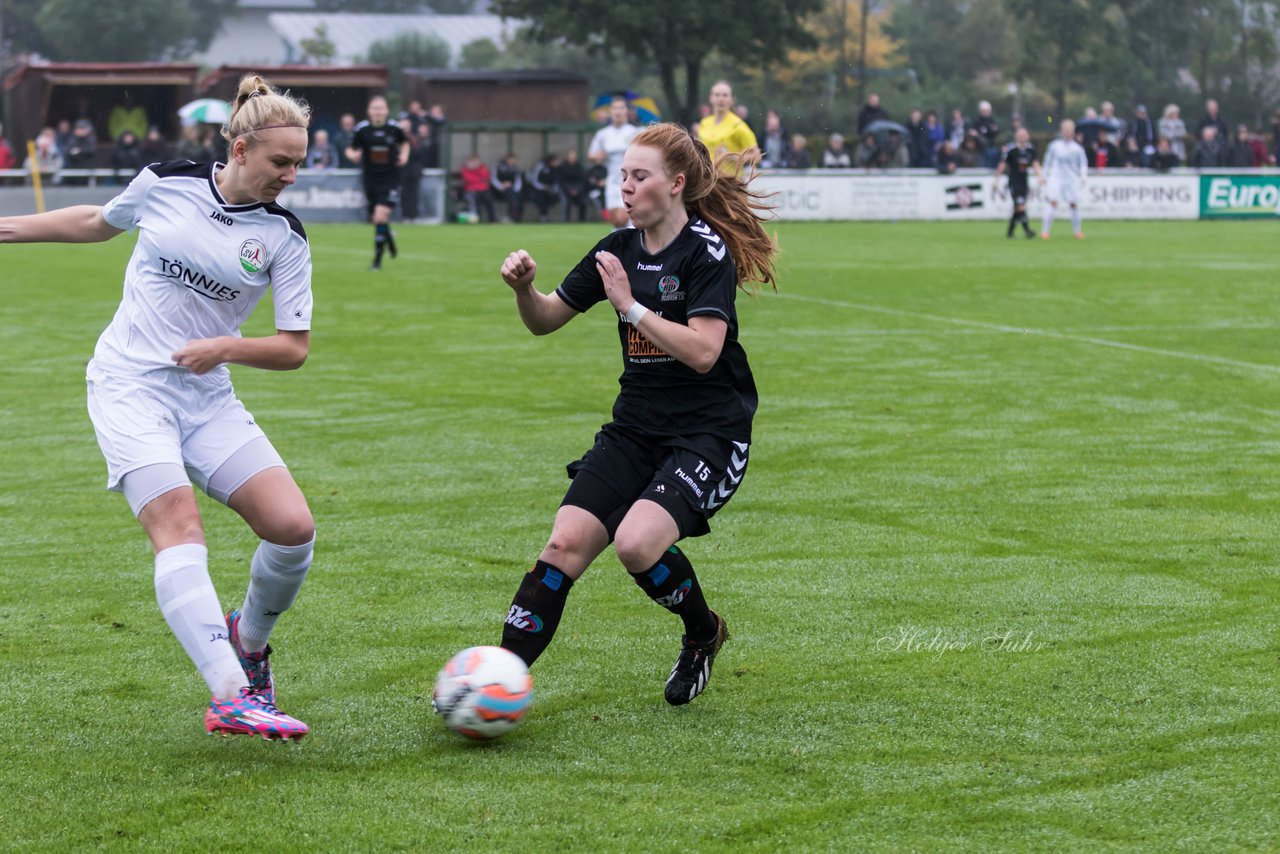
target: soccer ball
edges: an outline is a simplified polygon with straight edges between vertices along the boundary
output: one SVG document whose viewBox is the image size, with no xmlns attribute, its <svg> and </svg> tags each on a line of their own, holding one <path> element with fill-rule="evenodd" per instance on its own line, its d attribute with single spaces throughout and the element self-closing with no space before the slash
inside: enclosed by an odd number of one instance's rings
<svg viewBox="0 0 1280 854">
<path fill-rule="evenodd" d="M 453 656 L 437 675 L 432 702 L 435 711 L 449 728 L 471 739 L 480 740 L 494 739 L 516 728 L 524 717 L 532 700 L 532 684 L 528 669 L 521 658 L 508 650 L 494 646 L 478 646 L 465 649 Z"/>
</svg>

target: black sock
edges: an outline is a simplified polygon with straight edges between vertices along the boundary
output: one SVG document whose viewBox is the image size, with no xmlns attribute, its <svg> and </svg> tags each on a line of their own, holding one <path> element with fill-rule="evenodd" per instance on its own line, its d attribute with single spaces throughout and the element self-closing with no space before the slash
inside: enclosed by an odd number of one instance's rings
<svg viewBox="0 0 1280 854">
<path fill-rule="evenodd" d="M 389 238 L 388 227 L 386 224 L 375 224 L 375 265 L 380 264 Z"/>
<path fill-rule="evenodd" d="M 525 575 L 515 595 L 502 631 L 501 646 L 517 654 L 528 665 L 532 665 L 545 650 L 551 641 L 560 620 L 567 596 L 574 581 L 551 565 L 539 559 L 531 571 Z"/>
<path fill-rule="evenodd" d="M 1020 215 L 1016 210 L 1012 215 L 1009 221 L 1007 231 L 1007 236 L 1012 237 L 1019 219 Z"/>
<path fill-rule="evenodd" d="M 691 564 L 679 548 L 673 545 L 653 567 L 641 574 L 633 575 L 633 579 L 653 600 L 681 618 L 685 627 L 685 633 L 690 639 L 700 641 L 714 637 L 718 630 L 718 625 L 707 604 Z"/>
<path fill-rule="evenodd" d="M 1023 229 L 1026 234 L 1032 234 L 1032 230 L 1029 224 L 1028 216 L 1025 210 L 1018 214 L 1018 219 L 1021 224 Z"/>
</svg>

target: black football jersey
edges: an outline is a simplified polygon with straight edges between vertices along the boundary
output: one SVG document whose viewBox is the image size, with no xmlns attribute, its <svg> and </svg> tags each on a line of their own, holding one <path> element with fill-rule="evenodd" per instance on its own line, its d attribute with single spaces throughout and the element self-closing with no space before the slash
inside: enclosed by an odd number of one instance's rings
<svg viewBox="0 0 1280 854">
<path fill-rule="evenodd" d="M 1024 147 L 1020 147 L 1014 144 L 1010 144 L 1006 152 L 1005 159 L 1006 168 L 1009 174 L 1009 181 L 1011 185 L 1023 186 L 1027 184 L 1029 174 L 1036 159 L 1036 152 L 1034 146 L 1030 143 Z"/>
<path fill-rule="evenodd" d="M 393 176 L 398 173 L 398 159 L 401 146 L 408 140 L 404 133 L 398 126 L 389 123 L 381 126 L 374 126 L 366 120 L 356 125 L 351 147 L 362 152 L 361 164 L 366 177 L 374 178 Z"/>
<path fill-rule="evenodd" d="M 640 229 L 622 229 L 605 236 L 569 274 L 555 292 L 569 306 L 580 313 L 607 299 L 594 255 L 605 249 L 620 258 L 636 301 L 665 319 L 687 326 L 689 318 L 706 315 L 722 318 L 729 325 L 720 357 L 711 370 L 702 375 L 660 349 L 616 312 L 623 362 L 619 394 L 613 409 L 613 422 L 662 439 L 707 434 L 731 440 L 748 441 L 758 396 L 746 355 L 739 342 L 735 302 L 737 282 L 736 267 L 724 241 L 701 220 L 691 220 L 671 243 L 653 255 L 645 250 Z"/>
</svg>

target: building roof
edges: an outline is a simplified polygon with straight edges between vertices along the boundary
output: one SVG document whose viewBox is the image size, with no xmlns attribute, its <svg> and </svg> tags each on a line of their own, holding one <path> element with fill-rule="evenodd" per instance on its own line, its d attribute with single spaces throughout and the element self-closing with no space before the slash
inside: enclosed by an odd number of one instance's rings
<svg viewBox="0 0 1280 854">
<path fill-rule="evenodd" d="M 199 73 L 199 66 L 193 64 L 149 62 L 113 63 L 44 62 L 20 65 L 4 80 L 4 88 L 10 90 L 20 85 L 28 76 L 38 75 L 50 83 L 61 85 L 194 85 Z"/>
<path fill-rule="evenodd" d="M 452 62 L 456 62 L 462 48 L 475 41 L 487 38 L 500 47 L 513 33 L 519 22 L 504 19 L 495 15 L 419 15 L 279 12 L 268 15 L 268 23 L 282 38 L 290 55 L 287 60 L 296 61 L 303 53 L 299 46 L 302 40 L 313 38 L 321 27 L 336 49 L 335 62 L 350 63 L 364 61 L 370 45 L 378 41 L 390 40 L 402 34 L 415 32 L 440 39 L 449 46 Z"/>
<path fill-rule="evenodd" d="M 555 69 L 499 69 L 465 70 L 427 68 L 407 68 L 403 70 L 406 75 L 434 82 L 481 82 L 485 83 L 520 82 L 562 82 L 585 83 L 590 80 L 586 75 L 570 71 Z"/>
<path fill-rule="evenodd" d="M 385 65 L 314 66 L 308 65 L 292 65 L 264 66 L 227 64 L 211 71 L 198 81 L 200 91 L 207 92 L 228 78 L 237 81 L 247 73 L 264 73 L 273 85 L 280 88 L 295 87 L 301 88 L 323 86 L 338 88 L 364 88 L 385 89 L 388 84 L 388 71 Z"/>
</svg>

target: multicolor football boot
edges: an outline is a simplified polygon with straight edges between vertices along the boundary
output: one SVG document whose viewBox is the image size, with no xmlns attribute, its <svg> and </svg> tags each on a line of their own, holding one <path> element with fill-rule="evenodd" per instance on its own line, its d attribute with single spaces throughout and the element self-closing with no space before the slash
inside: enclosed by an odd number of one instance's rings
<svg viewBox="0 0 1280 854">
<path fill-rule="evenodd" d="M 224 736 L 237 735 L 259 736 L 265 740 L 299 740 L 308 734 L 309 728 L 306 724 L 282 712 L 261 694 L 250 687 L 242 688 L 237 698 L 223 701 L 212 698 L 205 715 L 205 724 L 207 732 Z"/>
<path fill-rule="evenodd" d="M 276 703 L 276 694 L 269 657 L 272 651 L 269 644 L 261 652 L 249 653 L 242 650 L 239 640 L 238 628 L 242 613 L 237 609 L 226 614 L 226 621 L 229 631 L 230 639 L 251 688 L 262 695 L 271 704 Z"/>
</svg>

